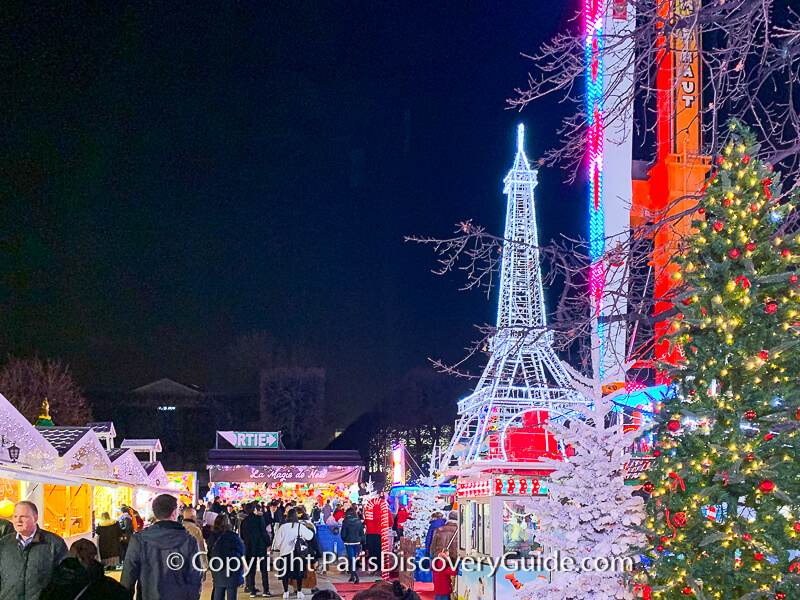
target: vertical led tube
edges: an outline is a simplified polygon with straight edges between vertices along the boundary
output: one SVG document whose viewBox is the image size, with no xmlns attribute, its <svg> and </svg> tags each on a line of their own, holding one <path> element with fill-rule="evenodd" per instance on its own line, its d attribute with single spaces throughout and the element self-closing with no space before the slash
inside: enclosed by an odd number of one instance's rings
<svg viewBox="0 0 800 600">
<path fill-rule="evenodd" d="M 605 238 L 602 189 L 603 177 L 603 51 L 604 0 L 585 0 L 585 53 L 587 86 L 586 103 L 588 131 L 589 190 L 590 214 L 589 251 L 591 262 L 589 283 L 590 294 L 594 301 L 597 318 L 597 331 L 600 347 L 599 375 L 602 379 L 605 333 L 602 318 L 605 275 L 602 257 L 604 252 Z"/>
</svg>

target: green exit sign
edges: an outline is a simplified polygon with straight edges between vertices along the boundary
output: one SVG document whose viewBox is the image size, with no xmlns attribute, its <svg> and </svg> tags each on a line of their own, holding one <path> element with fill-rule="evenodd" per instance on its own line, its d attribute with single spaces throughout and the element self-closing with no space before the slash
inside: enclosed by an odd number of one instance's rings
<svg viewBox="0 0 800 600">
<path fill-rule="evenodd" d="M 247 432 L 221 431 L 217 433 L 236 448 L 279 448 L 280 432 Z"/>
</svg>

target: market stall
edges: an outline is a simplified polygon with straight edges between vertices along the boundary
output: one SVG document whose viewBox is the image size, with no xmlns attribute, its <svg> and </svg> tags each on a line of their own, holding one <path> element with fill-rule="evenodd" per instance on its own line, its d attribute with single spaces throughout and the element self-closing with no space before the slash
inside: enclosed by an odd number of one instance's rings
<svg viewBox="0 0 800 600">
<path fill-rule="evenodd" d="M 65 538 L 89 534 L 93 527 L 93 484 L 101 480 L 112 481 L 113 471 L 109 458 L 95 431 L 89 427 L 64 427 L 48 426 L 36 428 L 42 435 L 58 452 L 57 464 L 64 466 L 69 475 L 86 477 L 86 481 L 76 481 L 77 485 L 69 485 L 45 483 L 43 490 L 43 510 L 42 523 L 44 528 Z"/>
<path fill-rule="evenodd" d="M 310 504 L 322 501 L 334 495 L 344 498 L 349 497 L 351 485 L 360 483 L 363 465 L 358 451 L 308 450 L 287 450 L 279 447 L 279 435 L 268 432 L 219 432 L 217 448 L 210 450 L 208 469 L 211 494 L 236 503 L 252 500 L 268 501 L 274 498 L 302 500 L 310 509 Z"/>
<path fill-rule="evenodd" d="M 182 471 L 178 472 L 166 472 L 167 481 L 166 486 L 179 492 L 179 502 L 192 507 L 198 500 L 198 489 L 197 472 L 191 471 Z"/>
</svg>

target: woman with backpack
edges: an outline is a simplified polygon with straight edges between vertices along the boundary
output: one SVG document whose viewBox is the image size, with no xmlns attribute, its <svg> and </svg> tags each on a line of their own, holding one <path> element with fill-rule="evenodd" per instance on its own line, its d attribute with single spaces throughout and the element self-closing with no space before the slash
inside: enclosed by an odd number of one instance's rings
<svg viewBox="0 0 800 600">
<path fill-rule="evenodd" d="M 314 535 L 314 531 L 305 525 L 300 523 L 296 509 L 291 509 L 286 514 L 284 523 L 278 528 L 273 545 L 273 550 L 279 555 L 278 567 L 284 590 L 283 598 L 289 599 L 289 585 L 290 581 L 296 582 L 297 598 L 303 598 L 302 582 L 305 577 L 305 568 L 308 558 L 312 555 L 309 543 Z"/>
<path fill-rule="evenodd" d="M 213 583 L 212 600 L 233 600 L 237 598 L 238 587 L 244 584 L 244 579 L 241 564 L 241 560 L 245 552 L 245 545 L 241 538 L 231 529 L 228 516 L 221 514 L 216 517 L 207 545 L 209 562 L 216 557 L 220 558 L 225 568 L 212 569 L 212 579 Z M 228 567 L 236 562 L 229 560 L 235 557 L 239 558 L 239 570 L 231 571 Z"/>
</svg>

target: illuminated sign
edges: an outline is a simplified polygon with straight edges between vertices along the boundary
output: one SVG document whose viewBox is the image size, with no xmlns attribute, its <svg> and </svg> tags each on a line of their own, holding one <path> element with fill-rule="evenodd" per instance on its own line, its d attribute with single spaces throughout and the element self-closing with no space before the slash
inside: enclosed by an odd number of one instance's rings
<svg viewBox="0 0 800 600">
<path fill-rule="evenodd" d="M 224 431 L 218 431 L 218 435 L 227 441 L 236 448 L 279 448 L 280 432 L 246 432 Z"/>
<path fill-rule="evenodd" d="M 511 477 L 497 477 L 493 479 L 467 480 L 459 482 L 457 488 L 457 497 L 462 498 L 485 497 L 496 495 L 526 496 L 535 495 L 546 495 L 548 491 L 546 484 L 535 477 Z"/>
<path fill-rule="evenodd" d="M 406 475 L 405 452 L 403 444 L 396 444 L 392 451 L 392 480 L 393 484 L 404 484 L 406 480 Z"/>
</svg>

